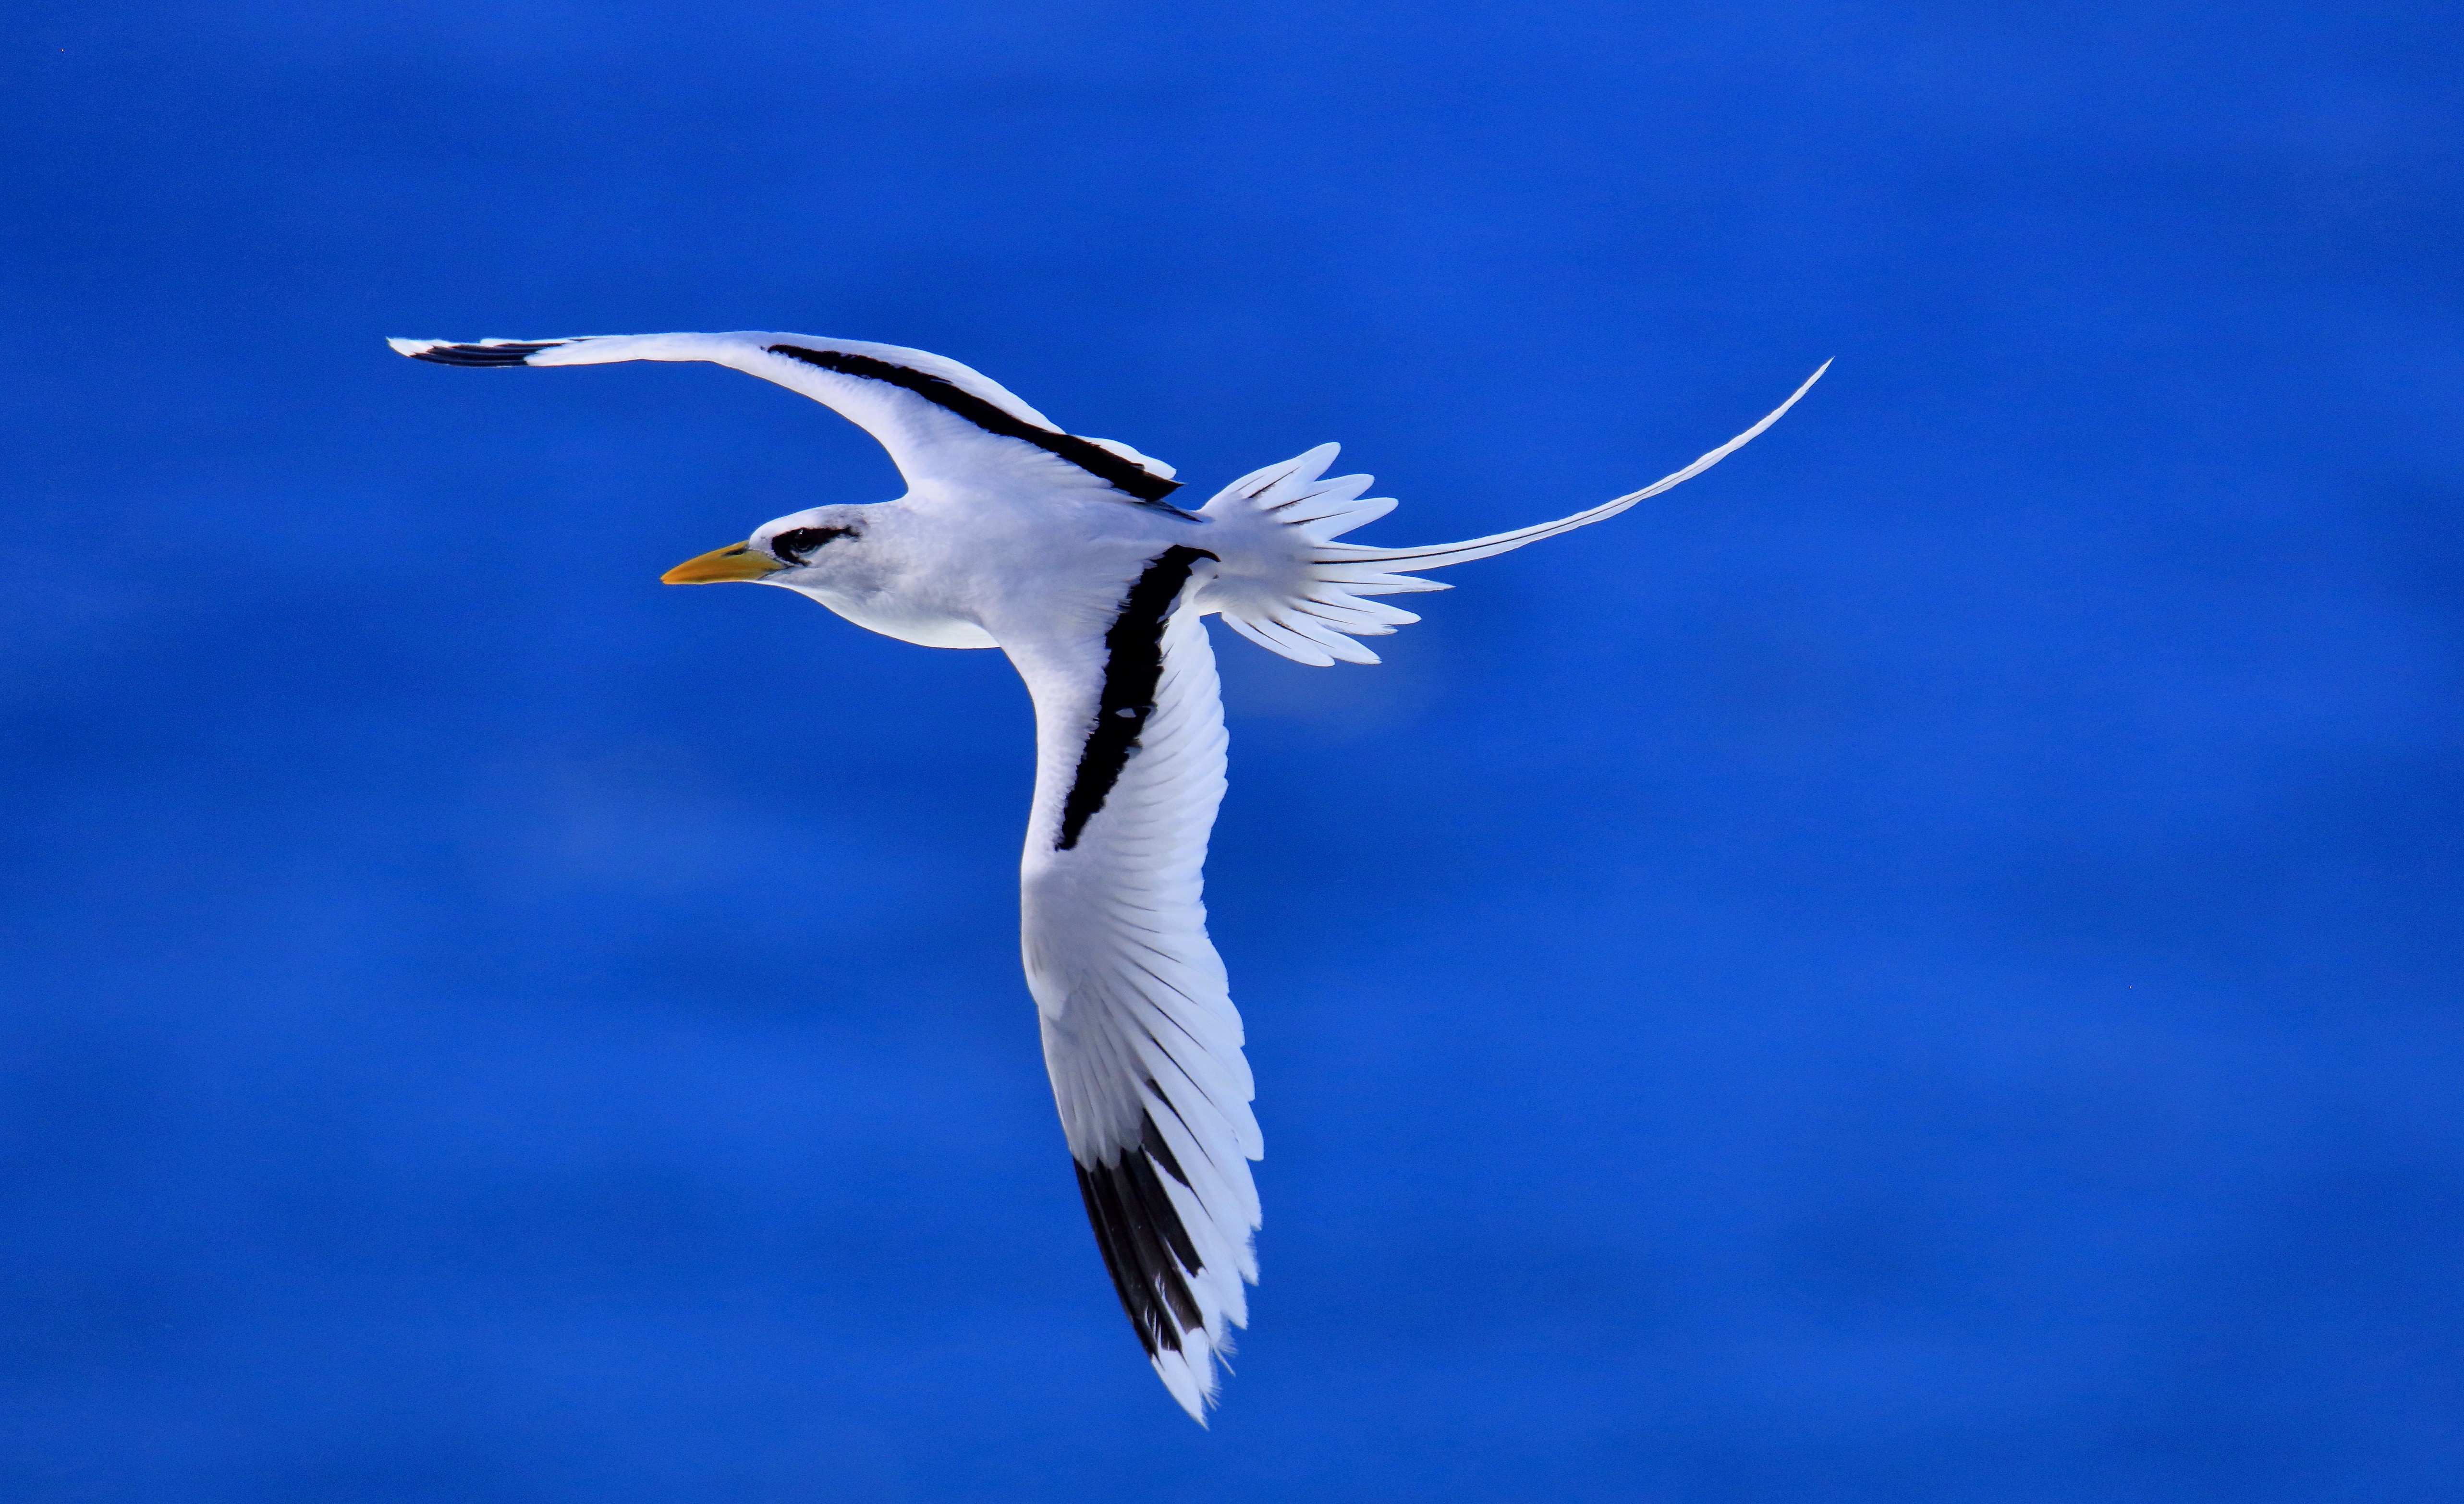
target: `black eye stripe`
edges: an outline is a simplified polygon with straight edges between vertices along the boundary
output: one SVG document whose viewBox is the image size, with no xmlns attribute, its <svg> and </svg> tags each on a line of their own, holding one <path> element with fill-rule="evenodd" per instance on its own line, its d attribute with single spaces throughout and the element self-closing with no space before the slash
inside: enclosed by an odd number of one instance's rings
<svg viewBox="0 0 2464 1504">
<path fill-rule="evenodd" d="M 802 563 L 822 547 L 837 538 L 860 536 L 856 529 L 846 527 L 805 527 L 787 531 L 773 537 L 767 546 L 767 552 L 785 562 Z"/>
</svg>

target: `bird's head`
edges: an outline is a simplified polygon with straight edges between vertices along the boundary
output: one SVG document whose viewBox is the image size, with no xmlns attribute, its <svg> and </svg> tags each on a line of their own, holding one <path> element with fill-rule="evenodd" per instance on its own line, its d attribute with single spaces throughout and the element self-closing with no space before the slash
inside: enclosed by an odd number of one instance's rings
<svg viewBox="0 0 2464 1504">
<path fill-rule="evenodd" d="M 870 524 L 865 507 L 828 506 L 794 513 L 764 524 L 749 539 L 695 556 L 668 570 L 661 578 L 665 583 L 764 582 L 808 591 L 827 591 L 852 569 L 862 569 L 862 540 Z"/>
</svg>

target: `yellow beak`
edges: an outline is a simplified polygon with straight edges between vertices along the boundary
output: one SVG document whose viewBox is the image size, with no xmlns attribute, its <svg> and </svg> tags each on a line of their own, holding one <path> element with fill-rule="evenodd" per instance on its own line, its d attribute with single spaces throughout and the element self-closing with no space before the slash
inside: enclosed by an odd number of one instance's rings
<svg viewBox="0 0 2464 1504">
<path fill-rule="evenodd" d="M 661 576 L 662 583 L 684 584 L 757 580 L 786 566 L 767 555 L 754 550 L 748 540 L 706 553 L 672 567 Z"/>
</svg>

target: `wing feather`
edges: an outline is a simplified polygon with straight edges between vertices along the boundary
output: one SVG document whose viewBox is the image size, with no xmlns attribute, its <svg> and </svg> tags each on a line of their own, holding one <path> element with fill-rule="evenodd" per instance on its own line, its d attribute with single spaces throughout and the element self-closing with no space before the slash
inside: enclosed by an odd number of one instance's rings
<svg viewBox="0 0 2464 1504">
<path fill-rule="evenodd" d="M 1217 1363 L 1246 1319 L 1244 1282 L 1254 1281 L 1259 1204 L 1248 1163 L 1264 1151 L 1250 1102 L 1255 1088 L 1222 964 L 1206 934 L 1199 873 L 1223 785 L 1225 740 L 1214 658 L 1197 610 L 1177 597 L 1153 642 L 1162 663 L 1133 750 L 1069 847 L 1059 843 L 1065 810 L 1103 697 L 1108 643 L 1007 644 L 1035 698 L 1039 730 L 1038 792 L 1023 865 L 1023 941 L 1057 1107 L 1116 1293 L 1169 1391 L 1201 1422 L 1219 1385 Z M 1115 634 L 1109 651 L 1125 652 L 1134 634 Z"/>
<path fill-rule="evenodd" d="M 521 341 L 492 339 L 464 344 L 395 338 L 390 346 L 412 359 L 463 366 L 560 366 L 641 360 L 709 361 L 759 377 L 821 403 L 863 427 L 883 445 L 913 490 L 964 490 L 1023 481 L 1046 487 L 1110 489 L 1126 500 L 1160 506 L 1177 486 L 1172 467 L 1118 443 L 1070 434 L 1002 386 L 962 363 L 910 348 L 780 332 L 746 331 L 717 334 L 680 333 Z"/>
</svg>

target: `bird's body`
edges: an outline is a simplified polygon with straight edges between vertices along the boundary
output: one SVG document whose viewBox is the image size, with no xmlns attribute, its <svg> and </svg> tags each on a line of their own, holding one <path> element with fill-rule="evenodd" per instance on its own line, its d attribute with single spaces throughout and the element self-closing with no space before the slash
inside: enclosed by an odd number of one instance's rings
<svg viewBox="0 0 2464 1504">
<path fill-rule="evenodd" d="M 1418 620 L 1374 598 L 1446 587 L 1409 573 L 1492 555 L 1605 517 L 1705 469 L 1774 422 L 1815 380 L 1746 433 L 1654 486 L 1565 519 L 1463 543 L 1410 549 L 1370 549 L 1333 541 L 1395 505 L 1362 497 L 1369 476 L 1323 478 L 1331 444 L 1233 482 L 1198 511 L 1183 509 L 1171 469 L 1121 445 L 1068 434 L 978 372 L 920 351 L 791 334 L 741 333 L 450 343 L 395 339 L 401 353 L 449 365 L 560 365 L 639 360 L 715 361 L 793 388 L 858 422 L 885 445 L 910 486 L 896 502 L 816 507 L 767 522 L 744 542 L 690 560 L 665 577 L 675 583 L 754 580 L 798 590 L 866 628 L 925 646 L 1003 649 L 1029 687 L 1037 715 L 1038 769 L 1022 869 L 1023 959 L 1057 1104 L 1091 1223 L 1117 1293 L 1161 1379 L 1189 1414 L 1202 1420 L 1233 1326 L 1243 1325 L 1260 1207 L 1247 1164 L 1263 1155 L 1239 1015 L 1204 925 L 1199 871 L 1224 782 L 1225 733 L 1205 614 L 1271 650 L 1309 665 L 1377 661 L 1356 640 Z"/>
</svg>

